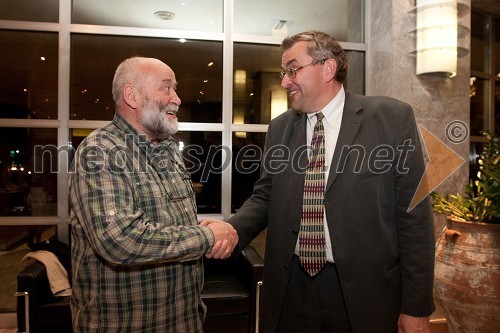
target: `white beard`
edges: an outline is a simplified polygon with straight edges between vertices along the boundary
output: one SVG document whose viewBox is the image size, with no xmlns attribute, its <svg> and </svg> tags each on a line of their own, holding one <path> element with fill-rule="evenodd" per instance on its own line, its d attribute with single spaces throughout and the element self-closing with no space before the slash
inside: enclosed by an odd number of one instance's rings
<svg viewBox="0 0 500 333">
<path fill-rule="evenodd" d="M 167 115 L 168 112 L 176 113 L 178 110 L 178 106 L 174 104 L 169 104 L 165 105 L 160 102 L 153 102 L 146 98 L 142 106 L 143 111 L 141 119 L 143 127 L 146 129 L 147 133 L 151 140 L 161 140 L 178 132 L 178 124 L 177 119 L 170 119 Z"/>
</svg>

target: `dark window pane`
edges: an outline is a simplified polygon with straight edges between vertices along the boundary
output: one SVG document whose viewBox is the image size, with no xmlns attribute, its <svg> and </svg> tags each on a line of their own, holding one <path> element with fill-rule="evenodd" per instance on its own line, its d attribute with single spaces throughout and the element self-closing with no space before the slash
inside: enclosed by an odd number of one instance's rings
<svg viewBox="0 0 500 333">
<path fill-rule="evenodd" d="M 364 42 L 363 27 L 363 0 L 319 0 L 301 1 L 275 0 L 271 1 L 263 0 L 236 0 L 234 6 L 234 27 L 235 33 L 241 34 L 275 36 L 283 37 L 311 29 L 323 31 L 332 35 L 341 41 Z"/>
<path fill-rule="evenodd" d="M 6 128 L 1 128 L 2 136 L 0 143 L 0 215 L 5 216 L 46 216 L 57 215 L 57 177 L 59 169 L 59 154 L 65 152 L 57 148 L 57 129 Z"/>
<path fill-rule="evenodd" d="M 495 72 L 498 78 L 499 76 L 500 78 L 500 19 L 496 19 L 498 20 L 495 20 Z"/>
<path fill-rule="evenodd" d="M 489 81 L 481 78 L 476 78 L 471 78 L 470 95 L 470 108 L 471 120 L 470 118 L 471 135 L 481 135 L 480 132 L 489 129 L 489 118 L 488 114 L 489 106 Z"/>
<path fill-rule="evenodd" d="M 481 71 L 485 72 L 489 70 L 489 48 L 490 50 L 489 39 L 490 33 L 489 18 L 483 15 L 478 13 L 472 12 L 471 15 L 471 70 Z"/>
<path fill-rule="evenodd" d="M 281 87 L 281 80 L 279 76 L 281 69 L 281 50 L 279 46 L 238 43 L 235 43 L 234 48 L 233 112 L 233 123 L 238 124 L 268 124 L 273 118 L 287 110 L 290 106 L 286 90 Z M 364 52 L 352 51 L 346 51 L 349 65 L 348 73 L 345 84 L 346 89 L 356 93 L 364 94 Z"/>
<path fill-rule="evenodd" d="M 495 131 L 496 135 L 500 136 L 500 82 L 497 81 L 495 84 Z"/>
<path fill-rule="evenodd" d="M 117 26 L 124 26 L 167 29 L 184 30 L 192 30 L 210 32 L 222 32 L 223 1 L 217 0 L 189 1 L 169 1 L 147 0 L 73 0 L 72 15 L 72 19 L 73 23 Z"/>
<path fill-rule="evenodd" d="M 172 68 L 175 73 L 178 84 L 177 92 L 182 102 L 178 116 L 180 122 L 221 122 L 222 114 L 222 42 L 188 40 L 184 43 L 170 39 L 118 36 L 86 35 L 74 34 L 72 38 L 71 85 L 71 119 L 102 120 L 111 120 L 114 113 L 114 105 L 111 93 L 111 87 L 115 68 L 125 59 L 137 55 L 157 58 L 163 61 Z M 101 57 L 96 61 L 97 55 L 106 55 Z"/>
<path fill-rule="evenodd" d="M 484 146 L 484 142 L 472 142 L 471 140 L 470 144 L 469 161 L 469 179 L 473 179 L 476 180 L 477 178 L 477 174 L 479 170 L 479 165 L 478 160 L 482 151 Z"/>
<path fill-rule="evenodd" d="M 0 118 L 41 119 L 57 119 L 57 113 L 58 40 L 58 33 L 31 32 L 0 30 L 0 43 L 2 47 L 0 54 L 0 78 Z"/>
<path fill-rule="evenodd" d="M 236 124 L 268 124 L 271 119 L 272 105 L 274 112 L 284 111 L 288 108 L 287 97 L 287 93 L 281 86 L 281 81 L 279 74 L 281 67 L 281 51 L 279 46 L 235 43 L 234 48 L 233 115 L 233 122 Z"/>
<path fill-rule="evenodd" d="M 246 199 L 250 197 L 252 193 L 254 184 L 258 179 L 260 175 L 260 164 L 262 157 L 265 141 L 266 133 L 238 132 L 233 132 L 233 160 L 232 185 L 231 212 L 234 213 L 239 209 Z"/>
<path fill-rule="evenodd" d="M 59 0 L 46 0 L 42 1 L 24 0 L 2 0 L 0 3 L 0 19 L 3 20 L 29 21 L 48 22 L 59 22 Z"/>
<path fill-rule="evenodd" d="M 222 163 L 222 149 L 226 149 L 221 146 L 221 132 L 216 132 L 208 131 L 202 132 L 195 131 L 191 132 L 178 132 L 174 136 L 184 157 L 185 165 L 191 176 L 196 197 L 197 205 L 199 214 L 214 213 L 221 213 L 221 174 L 227 167 L 227 162 Z M 85 137 L 93 131 L 89 129 L 72 129 L 70 133 L 71 141 L 71 146 L 76 150 Z"/>
<path fill-rule="evenodd" d="M 199 214 L 214 213 L 221 213 L 221 178 L 222 174 L 228 167 L 229 159 L 223 161 L 222 156 L 223 149 L 228 153 L 227 147 L 222 147 L 221 132 L 206 131 L 204 132 L 179 132 L 176 136 L 178 140 L 180 148 L 184 157 L 186 167 L 191 175 L 196 197 L 197 205 Z M 225 155 L 230 157 L 230 154 Z"/>
</svg>

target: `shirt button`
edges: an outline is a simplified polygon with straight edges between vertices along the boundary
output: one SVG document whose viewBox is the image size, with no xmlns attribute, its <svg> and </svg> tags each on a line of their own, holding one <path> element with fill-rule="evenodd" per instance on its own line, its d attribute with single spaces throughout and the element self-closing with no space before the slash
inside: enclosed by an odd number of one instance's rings
<svg viewBox="0 0 500 333">
<path fill-rule="evenodd" d="M 116 211 L 113 210 L 109 211 L 109 215 L 112 216 L 116 215 L 115 214 L 115 212 Z"/>
</svg>

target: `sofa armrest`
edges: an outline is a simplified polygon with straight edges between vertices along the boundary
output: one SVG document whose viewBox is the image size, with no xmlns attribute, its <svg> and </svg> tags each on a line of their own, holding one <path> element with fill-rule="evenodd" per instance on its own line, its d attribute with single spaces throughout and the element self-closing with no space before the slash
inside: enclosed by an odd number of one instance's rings
<svg viewBox="0 0 500 333">
<path fill-rule="evenodd" d="M 48 280 L 46 268 L 43 264 L 37 261 L 34 261 L 20 272 L 17 277 L 17 291 L 20 293 L 28 293 L 29 301 L 29 314 L 31 323 L 35 323 L 36 313 L 37 309 L 51 297 L 52 297 Z M 25 311 L 25 297 L 17 297 L 17 315 L 18 329 L 21 333 L 26 330 Z"/>
<path fill-rule="evenodd" d="M 259 281 L 262 281 L 264 261 L 262 257 L 258 254 L 254 247 L 248 245 L 242 252 L 243 257 L 245 258 L 247 263 L 250 267 L 252 274 L 252 286 L 256 286 Z"/>
<path fill-rule="evenodd" d="M 258 254 L 254 247 L 248 245 L 242 252 L 242 256 L 244 257 L 246 264 L 249 269 L 251 274 L 250 289 L 252 302 L 251 307 L 251 313 L 250 317 L 252 320 L 250 330 L 250 332 L 258 332 L 259 315 L 258 310 L 260 307 L 260 289 L 262 284 L 263 274 L 264 261 L 262 257 Z"/>
</svg>

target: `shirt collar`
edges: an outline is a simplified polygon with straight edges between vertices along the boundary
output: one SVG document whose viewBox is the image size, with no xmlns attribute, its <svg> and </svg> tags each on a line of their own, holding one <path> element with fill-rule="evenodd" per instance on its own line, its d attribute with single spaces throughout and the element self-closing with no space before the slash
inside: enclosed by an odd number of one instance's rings
<svg viewBox="0 0 500 333">
<path fill-rule="evenodd" d="M 345 91 L 342 85 L 339 91 L 335 97 L 320 111 L 323 113 L 326 120 L 329 124 L 334 124 L 336 118 L 338 114 L 342 112 L 345 102 Z M 316 113 L 307 114 L 309 120 L 316 115 Z"/>
</svg>

